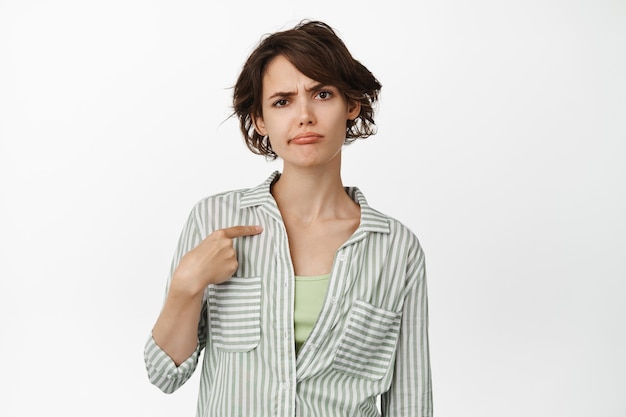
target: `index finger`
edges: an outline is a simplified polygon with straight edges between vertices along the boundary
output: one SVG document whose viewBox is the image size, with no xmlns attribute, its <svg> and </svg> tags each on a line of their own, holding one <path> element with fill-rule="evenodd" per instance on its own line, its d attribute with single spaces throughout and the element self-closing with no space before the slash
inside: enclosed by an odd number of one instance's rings
<svg viewBox="0 0 626 417">
<path fill-rule="evenodd" d="M 263 228 L 257 225 L 253 225 L 249 226 L 234 226 L 222 229 L 222 231 L 226 237 L 231 238 L 236 238 L 240 237 L 256 235 L 262 232 Z"/>
</svg>

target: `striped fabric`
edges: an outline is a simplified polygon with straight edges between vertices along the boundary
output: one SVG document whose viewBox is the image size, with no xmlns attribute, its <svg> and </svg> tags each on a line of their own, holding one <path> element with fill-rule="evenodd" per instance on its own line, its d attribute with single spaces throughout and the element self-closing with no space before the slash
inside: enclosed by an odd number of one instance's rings
<svg viewBox="0 0 626 417">
<path fill-rule="evenodd" d="M 361 221 L 357 231 L 337 250 L 326 295 L 318 320 L 297 356 L 295 352 L 294 327 L 294 276 L 285 228 L 275 201 L 270 193 L 270 187 L 280 174 L 276 171 L 262 184 L 255 188 L 224 193 L 203 199 L 195 205 L 181 234 L 170 272 L 170 278 L 181 257 L 216 229 L 237 225 L 262 225 L 265 231 L 258 235 L 235 239 L 239 268 L 231 279 L 222 284 L 209 286 L 205 292 L 205 301 L 198 331 L 198 348 L 179 368 L 149 337 L 145 347 L 145 362 L 150 381 L 166 393 L 173 392 L 188 380 L 203 355 L 197 411 L 197 417 L 220 416 L 341 417 L 346 416 L 432 417 L 431 381 L 428 344 L 427 294 L 423 251 L 413 233 L 399 222 L 370 208 L 358 188 L 346 188 L 346 192 L 361 206 Z"/>
</svg>

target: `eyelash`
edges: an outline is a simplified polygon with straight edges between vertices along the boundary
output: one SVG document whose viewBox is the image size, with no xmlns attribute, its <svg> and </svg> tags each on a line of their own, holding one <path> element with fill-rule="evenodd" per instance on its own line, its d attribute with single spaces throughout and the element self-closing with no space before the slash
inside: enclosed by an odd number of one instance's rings
<svg viewBox="0 0 626 417">
<path fill-rule="evenodd" d="M 328 90 L 321 90 L 316 94 L 315 98 L 321 95 L 321 94 L 325 94 L 328 96 L 325 98 L 319 98 L 323 101 L 325 101 L 331 98 L 334 94 L 332 91 Z M 276 100 L 273 104 L 273 107 L 283 107 L 287 105 L 288 99 L 283 98 L 283 99 Z"/>
<path fill-rule="evenodd" d="M 332 97 L 333 96 L 333 92 L 328 90 L 320 90 L 316 96 L 318 96 L 323 93 L 327 94 L 329 96 L 326 98 L 321 100 L 326 100 Z"/>
</svg>

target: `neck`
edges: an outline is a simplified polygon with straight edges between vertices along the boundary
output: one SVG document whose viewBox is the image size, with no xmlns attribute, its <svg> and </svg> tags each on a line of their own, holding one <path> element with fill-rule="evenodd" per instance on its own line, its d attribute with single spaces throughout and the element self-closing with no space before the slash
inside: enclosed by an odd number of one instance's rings
<svg viewBox="0 0 626 417">
<path fill-rule="evenodd" d="M 297 218 L 304 223 L 310 223 L 320 219 L 342 217 L 341 214 L 350 206 L 355 204 L 348 196 L 344 189 L 340 173 L 340 157 L 334 164 L 317 167 L 299 167 L 285 164 L 281 176 L 272 187 L 272 193 L 281 211 Z"/>
</svg>

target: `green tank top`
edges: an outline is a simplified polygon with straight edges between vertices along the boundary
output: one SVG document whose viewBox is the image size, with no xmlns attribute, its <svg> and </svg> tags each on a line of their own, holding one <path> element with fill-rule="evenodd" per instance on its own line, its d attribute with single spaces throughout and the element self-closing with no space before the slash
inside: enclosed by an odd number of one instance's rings
<svg viewBox="0 0 626 417">
<path fill-rule="evenodd" d="M 330 274 L 316 276 L 295 276 L 294 325 L 296 348 L 297 353 L 310 333 L 320 313 L 326 295 Z"/>
</svg>

